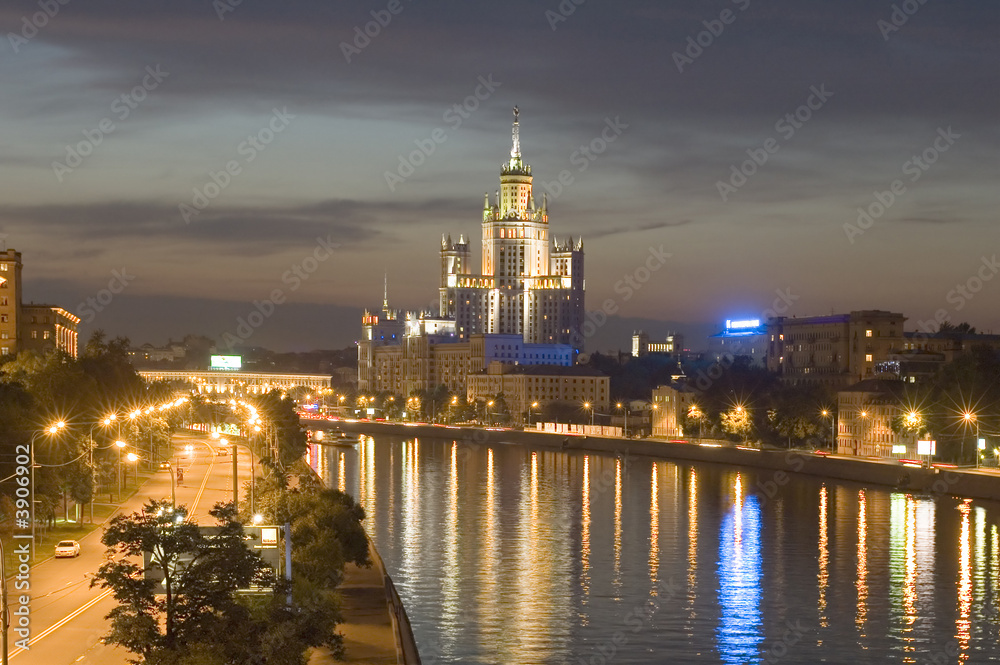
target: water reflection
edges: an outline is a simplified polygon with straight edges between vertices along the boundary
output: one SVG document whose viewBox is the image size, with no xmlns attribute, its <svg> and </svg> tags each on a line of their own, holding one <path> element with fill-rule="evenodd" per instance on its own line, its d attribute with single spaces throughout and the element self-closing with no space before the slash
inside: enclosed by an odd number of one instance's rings
<svg viewBox="0 0 1000 665">
<path fill-rule="evenodd" d="M 657 574 L 659 565 L 659 499 L 657 465 L 653 461 L 651 476 L 650 499 L 650 537 L 649 570 L 651 585 L 650 595 L 656 596 L 658 592 Z"/>
<path fill-rule="evenodd" d="M 858 493 L 858 523 L 857 532 L 858 536 L 857 555 L 857 579 L 856 583 L 858 607 L 856 617 L 856 624 L 861 637 L 865 637 L 868 608 L 867 604 L 868 598 L 868 571 L 867 548 L 867 504 L 865 491 L 861 489 Z"/>
<path fill-rule="evenodd" d="M 719 602 L 721 609 L 721 620 L 717 632 L 719 653 L 723 662 L 742 665 L 747 662 L 759 662 L 759 647 L 763 639 L 760 609 L 761 591 L 760 512 L 757 496 L 751 495 L 744 498 L 741 474 L 737 474 L 734 486 L 734 506 L 723 519 L 721 528 L 718 571 L 719 577 Z"/>
<path fill-rule="evenodd" d="M 774 491 L 762 490 L 772 475 L 663 462 L 627 464 L 624 459 L 590 453 L 535 451 L 511 444 L 485 446 L 428 439 L 393 440 L 363 438 L 356 452 L 319 446 L 312 458 L 333 486 L 352 492 L 367 512 L 366 524 L 406 602 L 426 663 L 471 664 L 507 663 L 571 665 L 601 661 L 646 665 L 665 662 L 757 664 L 983 662 L 990 660 L 1000 633 L 995 608 L 1000 578 L 1000 531 L 994 505 L 921 496 L 797 477 Z M 782 644 L 788 621 L 802 616 L 805 638 Z M 670 602 L 673 579 L 686 598 Z"/>
<path fill-rule="evenodd" d="M 829 573 L 828 569 L 829 563 L 828 522 L 828 490 L 825 484 L 820 488 L 819 503 L 819 533 L 818 538 L 819 542 L 818 571 L 817 577 L 818 587 L 818 605 L 820 625 L 825 628 L 828 624 L 826 613 L 827 603 L 826 594 L 829 581 Z"/>
</svg>

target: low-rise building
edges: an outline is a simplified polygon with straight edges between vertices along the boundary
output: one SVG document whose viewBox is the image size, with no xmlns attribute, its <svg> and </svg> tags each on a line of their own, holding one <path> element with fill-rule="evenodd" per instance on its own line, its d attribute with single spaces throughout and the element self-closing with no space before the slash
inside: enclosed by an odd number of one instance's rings
<svg viewBox="0 0 1000 665">
<path fill-rule="evenodd" d="M 913 410 L 907 399 L 905 381 L 870 379 L 858 383 L 838 392 L 837 445 L 838 454 L 885 458 L 917 458 L 917 435 L 897 432 L 895 427 Z"/>
<path fill-rule="evenodd" d="M 658 386 L 654 389 L 652 396 L 652 402 L 656 407 L 652 412 L 652 436 L 665 438 L 682 437 L 686 435 L 683 426 L 684 420 L 689 410 L 694 404 L 695 392 L 679 382 L 670 384 Z"/>
<path fill-rule="evenodd" d="M 651 341 L 649 334 L 642 330 L 634 332 L 632 340 L 632 355 L 635 357 L 641 357 L 650 353 L 671 354 L 676 354 L 683 351 L 683 335 L 672 333 L 667 335 L 665 339 Z"/>
<path fill-rule="evenodd" d="M 204 394 L 247 395 L 265 394 L 273 390 L 289 391 L 295 388 L 302 388 L 318 393 L 331 389 L 331 375 L 322 375 L 206 370 L 202 371 L 182 370 L 141 370 L 137 373 L 146 381 L 164 381 L 184 390 L 190 390 Z"/>
<path fill-rule="evenodd" d="M 610 397 L 610 378 L 602 373 L 584 366 L 530 365 L 512 365 L 494 361 L 486 369 L 468 376 L 466 392 L 468 401 L 487 401 L 502 393 L 510 414 L 516 418 L 524 418 L 530 405 L 537 402 L 539 409 L 552 402 L 561 402 L 582 405 L 587 404 L 598 412 L 607 411 Z"/>
</svg>

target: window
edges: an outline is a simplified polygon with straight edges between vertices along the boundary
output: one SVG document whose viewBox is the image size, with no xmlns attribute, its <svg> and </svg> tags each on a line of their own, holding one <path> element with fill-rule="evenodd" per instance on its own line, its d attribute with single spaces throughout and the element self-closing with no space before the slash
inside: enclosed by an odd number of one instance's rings
<svg viewBox="0 0 1000 665">
<path fill-rule="evenodd" d="M 871 329 L 867 329 L 866 332 L 866 337 L 870 337 L 869 338 L 873 336 L 873 332 Z"/>
<path fill-rule="evenodd" d="M 51 335 L 51 332 L 47 330 L 43 332 L 43 339 L 49 339 Z"/>
<path fill-rule="evenodd" d="M 873 355 L 871 354 L 866 354 L 865 359 L 866 362 L 872 362 L 873 360 Z"/>
<path fill-rule="evenodd" d="M 31 334 L 32 339 L 37 339 L 38 333 L 38 331 L 37 330 L 33 330 L 32 329 Z"/>
<path fill-rule="evenodd" d="M 0 272 L 4 272 L 8 271 L 8 264 L 4 263 L 0 263 Z"/>
</svg>

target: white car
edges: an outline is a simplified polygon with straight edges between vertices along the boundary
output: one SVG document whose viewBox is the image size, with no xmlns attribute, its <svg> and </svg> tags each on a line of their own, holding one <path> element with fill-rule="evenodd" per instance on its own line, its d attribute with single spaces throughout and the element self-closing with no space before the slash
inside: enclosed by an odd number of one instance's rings
<svg viewBox="0 0 1000 665">
<path fill-rule="evenodd" d="M 55 558 L 68 557 L 77 557 L 80 553 L 80 543 L 74 540 L 62 540 L 55 547 Z"/>
</svg>

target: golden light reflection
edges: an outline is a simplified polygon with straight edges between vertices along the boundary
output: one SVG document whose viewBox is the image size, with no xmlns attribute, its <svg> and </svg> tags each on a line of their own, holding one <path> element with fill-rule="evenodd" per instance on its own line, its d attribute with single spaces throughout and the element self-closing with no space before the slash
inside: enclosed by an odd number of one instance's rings
<svg viewBox="0 0 1000 665">
<path fill-rule="evenodd" d="M 499 594 L 501 587 L 498 577 L 499 569 L 499 544 L 497 536 L 496 497 L 497 493 L 494 454 L 493 448 L 487 448 L 485 519 L 484 550 L 481 560 L 482 571 L 487 582 L 481 585 L 481 591 L 479 604 L 484 616 L 497 617 L 502 613 L 498 610 L 499 601 Z"/>
<path fill-rule="evenodd" d="M 696 470 L 691 467 L 690 474 L 688 501 L 688 606 L 688 617 L 693 622 L 697 616 L 695 611 L 697 566 L 698 526 L 698 514 L 697 491 L 698 480 Z M 689 627 L 689 635 L 694 625 L 690 622 Z"/>
<path fill-rule="evenodd" d="M 858 537 L 857 554 L 857 580 L 856 584 L 858 601 L 858 607 L 856 615 L 856 625 L 862 637 L 865 637 L 865 631 L 867 619 L 868 583 L 867 538 L 867 502 L 865 490 L 861 489 L 858 493 L 859 504 L 857 533 Z"/>
<path fill-rule="evenodd" d="M 590 496 L 590 477 L 589 456 L 584 456 L 582 490 L 581 551 L 581 582 L 583 589 L 583 604 L 587 604 L 589 597 L 590 571 L 590 535 L 591 519 Z M 588 622 L 585 618 L 584 626 Z"/>
<path fill-rule="evenodd" d="M 998 584 L 1000 584 L 1000 534 L 996 525 L 991 525 L 991 559 L 992 563 L 991 570 L 990 588 L 997 589 Z"/>
<path fill-rule="evenodd" d="M 621 459 L 616 459 L 615 492 L 614 525 L 614 583 L 616 591 L 616 600 L 620 598 L 621 582 L 622 528 L 622 476 Z"/>
<path fill-rule="evenodd" d="M 971 635 L 972 577 L 972 568 L 970 526 L 971 500 L 967 499 L 958 507 L 961 515 L 961 524 L 959 546 L 958 616 L 956 622 L 956 630 L 960 648 L 959 661 L 964 662 L 969 659 L 969 650 Z"/>
<path fill-rule="evenodd" d="M 659 558 L 659 504 L 658 481 L 657 464 L 653 461 L 652 465 L 650 498 L 650 539 L 649 572 L 651 584 L 651 596 L 657 596 L 657 578 Z"/>
<path fill-rule="evenodd" d="M 346 464 L 345 455 L 342 451 L 338 453 L 338 490 L 343 493 L 346 493 Z"/>
<path fill-rule="evenodd" d="M 457 535 L 458 531 L 458 480 L 457 457 L 457 442 L 452 442 L 450 450 L 450 472 L 448 480 L 448 490 L 449 498 L 446 529 L 445 556 L 446 570 L 459 571 Z M 442 581 L 443 602 L 442 613 L 446 621 L 452 621 L 460 613 L 460 599 L 458 587 L 458 574 L 445 575 Z"/>
<path fill-rule="evenodd" d="M 365 495 L 366 479 L 365 453 L 366 443 L 365 436 L 360 436 L 358 447 L 359 463 L 359 473 L 357 498 L 358 502 L 365 511 L 367 516 L 368 510 L 367 500 Z"/>
<path fill-rule="evenodd" d="M 818 587 L 819 595 L 818 604 L 820 625 L 825 628 L 828 624 L 826 613 L 827 604 L 826 593 L 829 581 L 828 506 L 828 489 L 824 484 L 820 491 L 819 530 L 819 554 Z"/>
<path fill-rule="evenodd" d="M 905 511 L 904 554 L 903 612 L 907 620 L 907 633 L 916 621 L 917 589 L 916 585 L 917 579 L 916 517 L 916 502 L 913 496 L 907 494 Z M 908 644 L 907 652 L 913 650 L 912 644 Z"/>
</svg>

